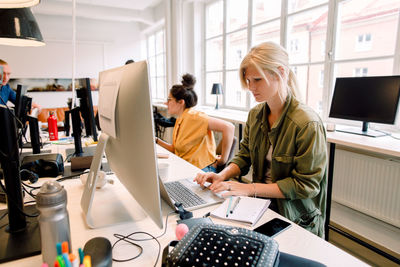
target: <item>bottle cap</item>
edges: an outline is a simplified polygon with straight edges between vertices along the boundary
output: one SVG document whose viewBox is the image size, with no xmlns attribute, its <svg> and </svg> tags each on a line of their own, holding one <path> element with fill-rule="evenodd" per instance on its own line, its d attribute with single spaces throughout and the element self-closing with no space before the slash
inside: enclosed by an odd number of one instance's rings
<svg viewBox="0 0 400 267">
<path fill-rule="evenodd" d="M 40 191 L 38 192 L 36 200 L 38 208 L 39 207 L 54 206 L 63 203 L 67 201 L 67 194 L 65 189 L 56 181 L 46 181 L 41 187 Z"/>
</svg>

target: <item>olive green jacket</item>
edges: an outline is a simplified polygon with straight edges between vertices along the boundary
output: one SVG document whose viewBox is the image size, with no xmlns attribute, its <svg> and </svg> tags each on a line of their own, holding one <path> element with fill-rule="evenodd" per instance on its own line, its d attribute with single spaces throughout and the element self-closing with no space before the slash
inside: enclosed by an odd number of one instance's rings
<svg viewBox="0 0 400 267">
<path fill-rule="evenodd" d="M 274 183 L 275 181 L 286 199 L 277 199 L 279 213 L 299 225 L 321 237 L 324 237 L 324 226 L 326 207 L 327 177 L 327 151 L 326 134 L 322 121 L 314 111 L 290 95 L 287 99 L 283 112 L 270 130 L 267 120 L 267 116 L 270 111 L 267 103 L 262 103 L 250 110 L 244 131 L 244 135 L 240 145 L 240 151 L 231 161 L 239 166 L 242 175 L 247 174 L 252 164 L 253 170 L 253 182 L 263 182 L 266 171 L 266 155 L 271 143 L 273 147 L 271 169 L 271 176 Z"/>
</svg>

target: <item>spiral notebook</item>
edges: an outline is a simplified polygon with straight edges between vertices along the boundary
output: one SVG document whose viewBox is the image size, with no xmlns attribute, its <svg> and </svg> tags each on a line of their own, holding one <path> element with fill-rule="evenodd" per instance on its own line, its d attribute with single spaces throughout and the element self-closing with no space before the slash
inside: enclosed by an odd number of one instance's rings
<svg viewBox="0 0 400 267">
<path fill-rule="evenodd" d="M 217 218 L 236 221 L 245 223 L 253 225 L 257 223 L 258 221 L 268 208 L 271 202 L 269 199 L 265 199 L 248 197 L 232 197 L 232 199 L 228 198 L 221 204 L 218 208 L 211 212 L 211 216 L 217 217 Z"/>
</svg>

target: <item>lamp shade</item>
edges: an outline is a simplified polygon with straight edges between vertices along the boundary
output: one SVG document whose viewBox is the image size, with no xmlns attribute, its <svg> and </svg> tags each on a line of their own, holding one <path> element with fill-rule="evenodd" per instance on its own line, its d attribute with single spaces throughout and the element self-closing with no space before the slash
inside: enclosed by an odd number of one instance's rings
<svg viewBox="0 0 400 267">
<path fill-rule="evenodd" d="M 213 94 L 217 95 L 222 94 L 222 85 L 219 83 L 214 83 L 212 89 L 211 94 Z"/>
<path fill-rule="evenodd" d="M 36 5 L 40 3 L 40 0 L 1 0 L 0 3 L 0 8 L 18 8 L 31 7 Z"/>
<path fill-rule="evenodd" d="M 0 9 L 0 44 L 4 45 L 19 46 L 41 46 L 45 45 L 45 44 L 37 23 L 30 9 L 31 8 L 16 8 L 14 9 Z"/>
</svg>

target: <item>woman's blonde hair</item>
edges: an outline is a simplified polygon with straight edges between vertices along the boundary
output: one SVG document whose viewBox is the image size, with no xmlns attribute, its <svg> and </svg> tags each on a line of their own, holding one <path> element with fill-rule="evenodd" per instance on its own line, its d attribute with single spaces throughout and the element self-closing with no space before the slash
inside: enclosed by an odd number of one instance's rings
<svg viewBox="0 0 400 267">
<path fill-rule="evenodd" d="M 242 61 L 240 66 L 239 73 L 241 84 L 243 88 L 248 88 L 248 85 L 245 76 L 247 68 L 252 65 L 256 68 L 267 82 L 268 82 L 263 71 L 267 71 L 280 79 L 280 89 L 278 92 L 282 100 L 283 100 L 288 93 L 300 99 L 298 88 L 297 78 L 289 66 L 288 52 L 283 47 L 273 42 L 264 42 L 252 48 Z M 279 68 L 283 69 L 284 73 L 282 74 Z"/>
</svg>

